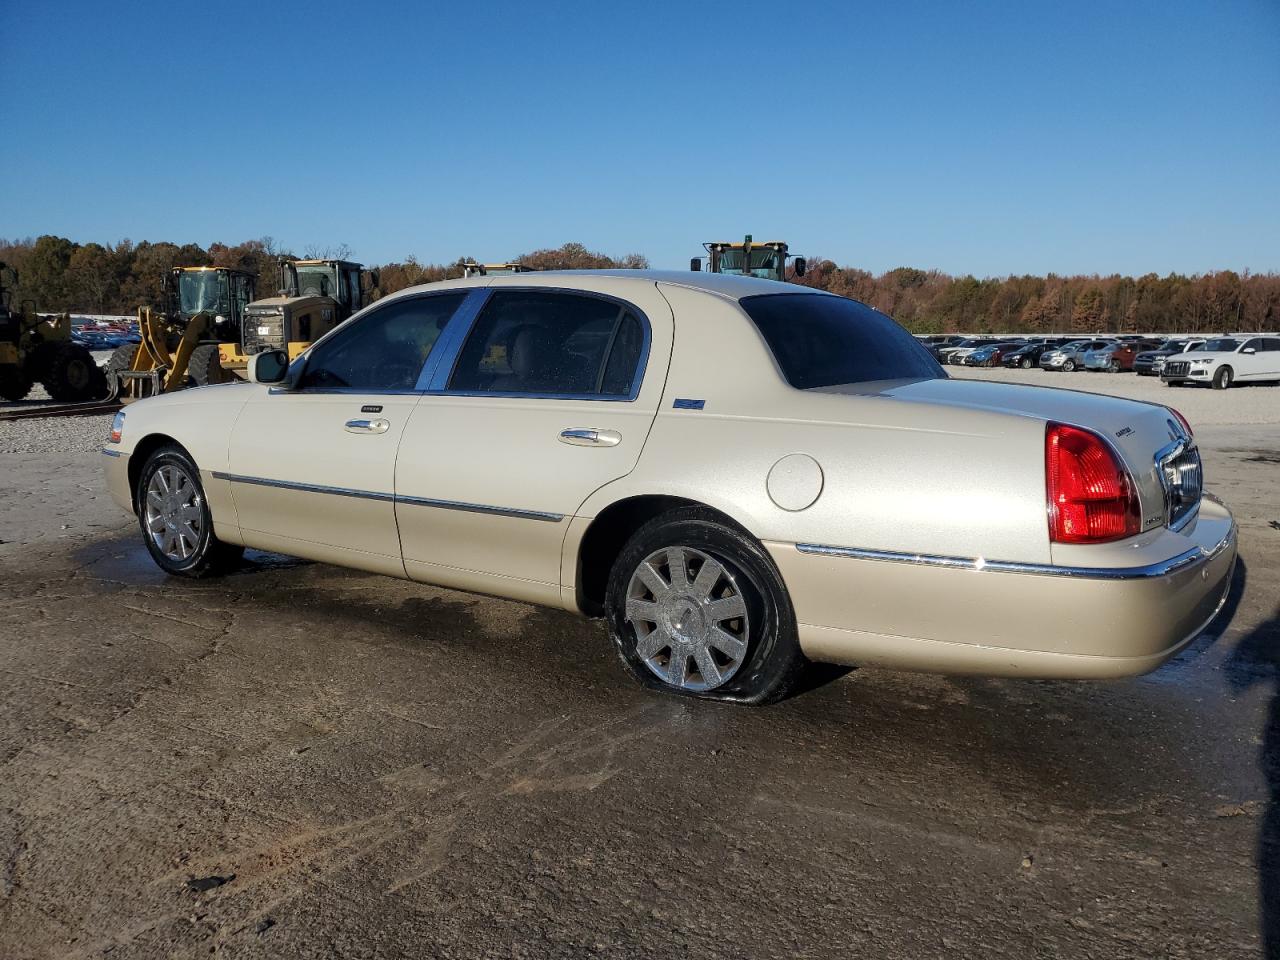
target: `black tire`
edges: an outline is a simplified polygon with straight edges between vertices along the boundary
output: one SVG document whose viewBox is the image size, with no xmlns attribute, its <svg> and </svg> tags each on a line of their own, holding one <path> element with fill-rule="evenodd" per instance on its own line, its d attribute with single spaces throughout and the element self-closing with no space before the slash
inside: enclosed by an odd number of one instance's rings
<svg viewBox="0 0 1280 960">
<path fill-rule="evenodd" d="M 61 343 L 52 347 L 48 354 L 41 379 L 44 386 L 53 400 L 66 403 L 91 401 L 104 399 L 108 394 L 108 380 L 87 349 L 75 343 Z"/>
<path fill-rule="evenodd" d="M 1231 366 L 1222 366 L 1216 370 L 1212 379 L 1212 385 L 1213 389 L 1220 390 L 1228 389 L 1232 384 L 1234 379 L 1234 374 Z"/>
<path fill-rule="evenodd" d="M 1122 366 L 1119 360 L 1112 359 L 1109 365 L 1108 372 L 1113 373 L 1118 373 L 1122 372 Z"/>
<path fill-rule="evenodd" d="M 116 348 L 109 359 L 105 371 L 110 395 L 114 397 L 121 396 L 124 392 L 120 376 L 122 372 L 131 369 L 137 353 L 140 348 L 140 344 L 126 343 Z"/>
<path fill-rule="evenodd" d="M 1076 364 L 1074 360 L 1068 359 L 1063 364 L 1061 369 L 1065 372 L 1074 372 L 1076 368 Z"/>
<path fill-rule="evenodd" d="M 1020 367 L 1023 369 L 1030 369 L 1033 365 L 1032 361 L 1028 358 L 1023 358 L 1020 363 Z"/>
<path fill-rule="evenodd" d="M 200 344 L 193 349 L 188 365 L 189 378 L 198 386 L 204 386 L 223 382 L 225 378 L 220 363 L 220 354 L 217 344 Z"/>
<path fill-rule="evenodd" d="M 171 575 L 196 579 L 223 574 L 235 568 L 244 553 L 244 547 L 221 542 L 214 533 L 212 519 L 199 478 L 199 470 L 185 450 L 175 445 L 161 447 L 150 455 L 142 468 L 134 495 L 134 505 L 145 545 L 157 565 Z M 148 510 L 148 491 L 156 474 L 167 469 L 170 480 L 179 472 L 185 476 L 188 485 L 174 485 L 175 493 L 179 495 L 185 490 L 191 491 L 187 508 L 192 509 L 199 522 L 190 543 L 190 554 L 180 558 L 169 557 L 153 537 Z M 164 521 L 162 517 L 157 522 L 162 525 Z M 182 548 L 189 542 L 183 540 Z"/>
<path fill-rule="evenodd" d="M 23 368 L 15 364 L 6 364 L 0 367 L 0 397 L 7 401 L 15 402 L 25 399 L 33 385 L 33 381 Z"/>
<path fill-rule="evenodd" d="M 760 543 L 706 508 L 691 507 L 675 509 L 646 523 L 628 540 L 613 563 L 606 591 L 606 614 L 613 643 L 628 672 L 643 685 L 663 692 L 712 700 L 756 704 L 775 702 L 788 695 L 800 678 L 807 662 L 799 647 L 794 610 L 779 571 Z M 740 623 L 745 633 L 745 653 L 723 682 L 709 689 L 687 689 L 669 683 L 636 651 L 640 638 L 627 615 L 628 594 L 639 566 L 657 552 L 677 548 L 710 557 L 721 565 L 728 577 L 718 581 L 723 592 L 712 596 L 741 595 L 747 615 Z M 663 649 L 668 650 L 667 663 L 674 654 L 673 647 L 658 647 L 649 660 L 660 660 Z M 696 570 L 690 565 L 687 578 L 690 588 L 696 585 Z M 686 652 L 684 664 L 696 663 L 695 655 Z M 695 666 L 689 673 L 703 677 L 702 671 Z M 667 567 L 667 584 L 676 580 Z"/>
</svg>

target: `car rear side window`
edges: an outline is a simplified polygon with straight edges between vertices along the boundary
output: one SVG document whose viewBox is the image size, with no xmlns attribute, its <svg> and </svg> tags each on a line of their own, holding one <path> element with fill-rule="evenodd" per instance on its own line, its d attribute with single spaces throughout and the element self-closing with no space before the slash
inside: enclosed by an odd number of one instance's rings
<svg viewBox="0 0 1280 960">
<path fill-rule="evenodd" d="M 531 395 L 562 397 L 632 397 L 637 388 L 645 345 L 644 325 L 629 306 L 606 298 L 555 292 L 513 290 L 494 292 L 479 316 L 462 349 L 447 387 L 450 392 Z"/>
<path fill-rule="evenodd" d="M 772 294 L 743 298 L 739 303 L 759 329 L 789 385 L 801 389 L 880 380 L 945 378 L 946 374 L 925 348 L 891 318 L 854 300 L 825 294 Z"/>
<path fill-rule="evenodd" d="M 340 327 L 332 336 L 317 344 L 308 355 L 296 390 L 354 390 L 372 392 L 397 392 L 414 390 L 426 359 L 435 343 L 466 295 L 466 290 L 453 293 L 395 300 L 369 313 L 352 324 Z"/>
</svg>

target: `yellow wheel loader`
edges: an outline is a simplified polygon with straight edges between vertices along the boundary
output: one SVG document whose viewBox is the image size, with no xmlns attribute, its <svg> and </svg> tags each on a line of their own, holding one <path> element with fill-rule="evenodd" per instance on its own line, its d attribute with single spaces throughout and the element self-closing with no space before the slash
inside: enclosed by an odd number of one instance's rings
<svg viewBox="0 0 1280 960">
<path fill-rule="evenodd" d="M 219 345 L 239 339 L 246 308 L 254 299 L 255 277 L 246 271 L 223 267 L 175 267 L 165 278 L 165 308 L 140 307 L 137 315 L 141 343 L 119 346 L 107 364 L 107 378 L 117 396 L 124 402 L 173 391 L 189 386 L 221 382 L 225 377 L 219 362 Z"/>
<path fill-rule="evenodd" d="M 242 378 L 250 357 L 266 350 L 284 350 L 291 360 L 323 335 L 362 308 L 364 302 L 361 284 L 362 264 L 336 260 L 280 260 L 280 295 L 250 303 L 246 308 L 239 338 L 220 344 L 219 362 L 224 375 Z"/>
<path fill-rule="evenodd" d="M 36 382 L 41 383 L 52 398 L 60 402 L 78 402 L 104 399 L 108 394 L 108 381 L 87 348 L 73 341 L 70 314 L 40 315 L 35 312 L 34 301 L 25 301 L 15 307 L 13 303 L 13 289 L 17 284 L 17 272 L 0 262 L 0 398 L 10 401 L 23 400 Z"/>
<path fill-rule="evenodd" d="M 790 256 L 787 242 L 777 241 L 754 243 L 750 234 L 740 243 L 715 241 L 702 244 L 708 255 L 708 272 L 752 276 L 779 281 L 786 281 L 786 262 Z M 807 263 L 804 258 L 794 257 L 793 266 L 796 276 L 803 276 L 806 271 Z M 690 270 L 702 271 L 703 257 L 695 257 L 690 259 Z"/>
</svg>

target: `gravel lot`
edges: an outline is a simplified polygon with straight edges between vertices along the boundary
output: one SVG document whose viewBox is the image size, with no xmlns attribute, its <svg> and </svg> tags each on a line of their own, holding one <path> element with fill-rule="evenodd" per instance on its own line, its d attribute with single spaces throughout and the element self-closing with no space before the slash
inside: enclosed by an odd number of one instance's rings
<svg viewBox="0 0 1280 960">
<path fill-rule="evenodd" d="M 0 423 L 0 579 L 8 588 L 0 613 L 0 957 L 446 957 L 787 958 L 1232 958 L 1280 955 L 1280 434 L 1257 414 L 1280 390 L 1174 391 L 1133 376 L 999 373 L 999 378 L 1174 398 L 1197 425 L 1211 491 L 1231 503 L 1241 527 L 1241 564 L 1225 615 L 1188 650 L 1151 676 L 1101 684 L 934 677 L 869 670 L 815 672 L 810 690 L 774 708 L 748 709 L 657 698 L 625 680 L 600 628 L 561 613 L 252 552 L 237 574 L 199 583 L 166 579 L 148 559 L 133 519 L 112 505 L 99 479 L 106 417 Z"/>
</svg>

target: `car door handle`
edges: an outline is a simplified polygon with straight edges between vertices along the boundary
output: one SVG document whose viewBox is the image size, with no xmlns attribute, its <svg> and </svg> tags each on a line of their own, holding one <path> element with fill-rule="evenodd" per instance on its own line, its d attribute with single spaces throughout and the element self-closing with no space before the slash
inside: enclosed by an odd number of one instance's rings
<svg viewBox="0 0 1280 960">
<path fill-rule="evenodd" d="M 559 435 L 559 441 L 572 445 L 605 447 L 618 445 L 622 438 L 620 433 L 612 430 L 593 428 L 569 428 L 562 431 Z"/>
<path fill-rule="evenodd" d="M 386 433 L 390 426 L 390 422 L 385 419 L 380 418 L 376 419 L 356 419 L 348 420 L 345 424 L 345 430 L 352 433 L 371 434 L 381 434 Z"/>
</svg>

